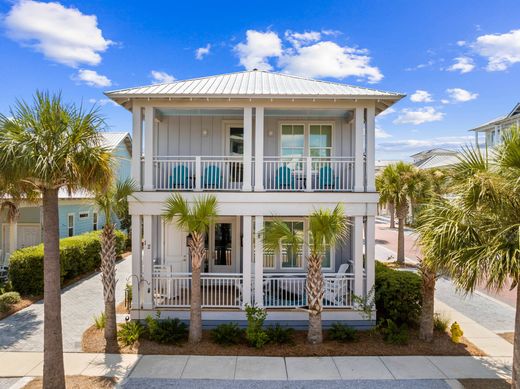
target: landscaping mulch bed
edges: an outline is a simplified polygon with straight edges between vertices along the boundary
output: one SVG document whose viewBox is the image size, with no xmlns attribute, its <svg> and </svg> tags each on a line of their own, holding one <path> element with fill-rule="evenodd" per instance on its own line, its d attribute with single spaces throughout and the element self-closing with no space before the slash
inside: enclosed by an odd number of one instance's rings
<svg viewBox="0 0 520 389">
<path fill-rule="evenodd" d="M 507 341 L 512 344 L 514 343 L 514 332 L 507 332 L 503 333 L 497 334 Z"/>
<path fill-rule="evenodd" d="M 507 380 L 503 379 L 460 379 L 458 380 L 464 388 L 469 389 L 511 389 L 511 382 Z"/>
<path fill-rule="evenodd" d="M 34 297 L 32 296 L 30 297 L 21 297 L 21 298 L 20 302 L 10 306 L 9 310 L 5 312 L 0 312 L 0 320 L 1 320 L 25 308 L 42 299 L 42 296 L 38 296 Z"/>
<path fill-rule="evenodd" d="M 67 389 L 110 389 L 114 388 L 116 384 L 116 380 L 114 378 L 104 377 L 75 376 L 74 376 L 65 376 Z M 34 379 L 24 386 L 24 389 L 42 389 L 42 379 L 43 378 L 39 377 Z"/>
<path fill-rule="evenodd" d="M 119 314 L 128 314 L 130 313 L 126 306 L 124 301 L 117 304 L 116 309 L 116 313 Z"/>
<path fill-rule="evenodd" d="M 307 331 L 295 331 L 294 344 L 290 345 L 269 344 L 261 349 L 256 349 L 245 344 L 226 346 L 215 344 L 211 339 L 210 331 L 204 331 L 202 342 L 196 345 L 191 345 L 185 342 L 177 346 L 173 345 L 158 344 L 147 339 L 142 339 L 132 347 L 120 345 L 119 353 L 126 353 L 180 355 L 198 355 L 263 356 L 374 356 L 397 355 L 449 355 L 453 356 L 468 355 L 484 356 L 484 353 L 465 339 L 459 344 L 454 344 L 447 334 L 436 334 L 433 343 L 426 343 L 419 340 L 417 331 L 410 331 L 410 343 L 405 346 L 395 345 L 384 343 L 380 335 L 373 331 L 365 331 L 359 332 L 359 338 L 356 342 L 348 343 L 341 343 L 325 339 L 321 345 L 309 345 L 306 340 Z M 82 348 L 84 352 L 101 353 L 105 351 L 105 341 L 103 335 L 103 330 L 99 330 L 92 326 L 84 332 L 82 342 Z"/>
</svg>

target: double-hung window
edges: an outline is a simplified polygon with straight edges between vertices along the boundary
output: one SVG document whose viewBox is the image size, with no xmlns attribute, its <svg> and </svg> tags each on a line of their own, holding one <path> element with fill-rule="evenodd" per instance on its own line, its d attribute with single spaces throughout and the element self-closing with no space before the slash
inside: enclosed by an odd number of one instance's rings
<svg viewBox="0 0 520 389">
<path fill-rule="evenodd" d="M 264 250 L 264 268 L 269 269 L 274 269 L 278 268 L 283 269 L 302 269 L 304 261 L 303 244 L 297 248 L 292 247 L 292 245 L 282 242 L 281 242 L 279 250 L 275 252 L 267 250 Z M 303 240 L 304 234 L 304 221 L 284 221 L 293 233 L 300 235 Z M 266 228 L 270 222 L 266 220 L 265 224 Z"/>
<path fill-rule="evenodd" d="M 303 157 L 305 154 L 305 128 L 303 124 L 282 124 L 281 135 L 281 157 Z"/>
<path fill-rule="evenodd" d="M 332 124 L 323 123 L 299 124 L 288 124 L 281 124 L 281 156 L 288 158 L 299 158 L 307 156 L 316 157 L 330 157 L 332 154 L 332 136 L 333 128 Z"/>
<path fill-rule="evenodd" d="M 328 124 L 311 124 L 309 127 L 309 155 L 312 157 L 330 157 L 332 153 L 332 125 Z"/>
</svg>

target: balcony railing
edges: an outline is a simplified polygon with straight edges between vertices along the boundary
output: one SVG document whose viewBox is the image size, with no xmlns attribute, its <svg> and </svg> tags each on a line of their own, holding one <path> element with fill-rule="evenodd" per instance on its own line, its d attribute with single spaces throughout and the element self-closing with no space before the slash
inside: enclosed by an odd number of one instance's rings
<svg viewBox="0 0 520 389">
<path fill-rule="evenodd" d="M 237 191 L 242 190 L 244 183 L 244 173 L 245 165 L 242 156 L 161 156 L 153 158 L 154 170 L 153 182 L 155 190 L 168 191 Z M 354 179 L 354 157 L 264 157 L 263 166 L 263 186 L 265 191 L 284 191 L 288 192 L 303 191 L 314 192 L 318 191 L 337 192 L 344 192 L 353 191 Z M 254 176 L 254 161 L 250 163 L 252 185 L 259 178 Z"/>
</svg>

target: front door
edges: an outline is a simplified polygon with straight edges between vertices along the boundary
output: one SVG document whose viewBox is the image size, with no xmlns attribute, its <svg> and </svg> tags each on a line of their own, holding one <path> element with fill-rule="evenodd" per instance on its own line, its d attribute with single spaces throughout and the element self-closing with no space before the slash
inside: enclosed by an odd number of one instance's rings
<svg viewBox="0 0 520 389">
<path fill-rule="evenodd" d="M 235 224 L 233 220 L 229 219 L 224 219 L 216 222 L 210 231 L 208 242 L 209 271 L 213 273 L 227 273 L 235 271 L 235 241 L 234 237 L 235 231 Z"/>
<path fill-rule="evenodd" d="M 164 253 L 165 265 L 172 265 L 172 272 L 188 272 L 188 247 L 186 246 L 187 240 L 187 233 L 178 229 L 175 223 L 165 223 L 163 230 Z"/>
</svg>

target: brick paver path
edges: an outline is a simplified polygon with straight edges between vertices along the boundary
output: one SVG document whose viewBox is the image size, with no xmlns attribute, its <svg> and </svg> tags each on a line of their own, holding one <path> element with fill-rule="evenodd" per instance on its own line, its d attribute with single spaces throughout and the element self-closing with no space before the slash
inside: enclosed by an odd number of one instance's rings
<svg viewBox="0 0 520 389">
<path fill-rule="evenodd" d="M 96 274 L 64 289 L 62 293 L 62 309 L 63 343 L 65 352 L 81 351 L 81 340 L 83 332 L 93 323 L 93 316 L 101 313 L 104 310 L 101 279 L 100 273 Z M 0 351 L 43 351 L 43 301 L 40 301 L 0 321 Z M 118 303 L 124 300 L 124 289 L 128 278 L 131 272 L 131 256 L 117 264 L 117 271 L 116 276 L 118 280 L 117 285 L 116 298 Z"/>
</svg>

